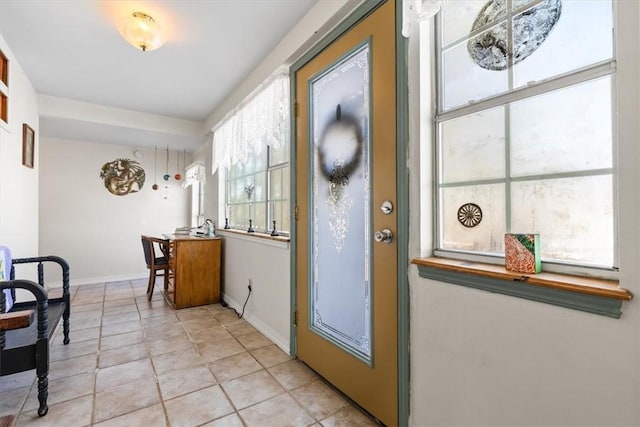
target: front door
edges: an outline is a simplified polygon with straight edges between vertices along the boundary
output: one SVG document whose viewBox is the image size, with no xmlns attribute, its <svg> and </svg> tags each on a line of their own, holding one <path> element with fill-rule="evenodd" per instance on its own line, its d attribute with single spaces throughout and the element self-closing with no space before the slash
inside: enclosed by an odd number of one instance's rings
<svg viewBox="0 0 640 427">
<path fill-rule="evenodd" d="M 296 136 L 296 184 L 295 199 L 297 216 L 295 242 L 297 329 L 297 357 L 308 365 L 386 425 L 398 424 L 397 245 L 393 235 L 397 232 L 396 201 L 396 109 L 395 1 L 387 1 L 330 44 L 295 72 Z"/>
</svg>

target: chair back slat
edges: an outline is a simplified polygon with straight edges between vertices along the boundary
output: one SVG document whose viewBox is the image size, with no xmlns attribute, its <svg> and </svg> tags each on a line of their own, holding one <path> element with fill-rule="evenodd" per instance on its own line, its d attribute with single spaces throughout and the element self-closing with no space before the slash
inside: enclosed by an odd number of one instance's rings
<svg viewBox="0 0 640 427">
<path fill-rule="evenodd" d="M 145 261 L 148 266 L 152 265 L 152 261 L 154 260 L 155 256 L 153 245 L 153 243 L 150 239 L 145 236 L 141 236 L 141 240 L 143 248 L 145 259 Z"/>
</svg>

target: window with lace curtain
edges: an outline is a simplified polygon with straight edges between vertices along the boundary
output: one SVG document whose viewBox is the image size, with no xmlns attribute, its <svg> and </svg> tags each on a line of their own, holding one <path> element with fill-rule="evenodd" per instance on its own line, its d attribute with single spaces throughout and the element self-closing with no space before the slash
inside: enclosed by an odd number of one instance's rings
<svg viewBox="0 0 640 427">
<path fill-rule="evenodd" d="M 289 205 L 289 81 L 287 73 L 279 73 L 266 81 L 243 103 L 214 129 L 213 144 L 214 169 L 221 168 L 225 173 L 225 215 L 231 228 L 248 231 L 250 224 L 256 232 L 272 232 L 274 220 L 279 234 L 288 234 L 290 228 Z"/>
</svg>

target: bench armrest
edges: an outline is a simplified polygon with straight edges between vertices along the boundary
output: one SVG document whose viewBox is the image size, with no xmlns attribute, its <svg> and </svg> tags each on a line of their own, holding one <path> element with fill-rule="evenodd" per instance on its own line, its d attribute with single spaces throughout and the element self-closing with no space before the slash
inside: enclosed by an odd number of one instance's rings
<svg viewBox="0 0 640 427">
<path fill-rule="evenodd" d="M 19 288 L 24 289 L 32 293 L 36 299 L 37 321 L 37 340 L 47 339 L 48 335 L 48 295 L 45 289 L 37 283 L 29 280 L 11 280 L 0 282 L 0 305 L 4 306 L 4 289 L 12 289 Z"/>
</svg>

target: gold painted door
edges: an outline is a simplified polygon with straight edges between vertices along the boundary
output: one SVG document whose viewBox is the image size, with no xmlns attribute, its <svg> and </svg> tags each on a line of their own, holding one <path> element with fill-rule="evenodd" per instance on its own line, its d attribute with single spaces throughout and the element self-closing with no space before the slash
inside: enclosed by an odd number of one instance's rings
<svg viewBox="0 0 640 427">
<path fill-rule="evenodd" d="M 388 1 L 331 43 L 294 74 L 296 89 L 296 245 L 296 356 L 389 427 L 398 423 L 397 324 L 397 244 L 394 238 L 397 229 L 396 206 L 396 115 L 395 1 Z"/>
</svg>

